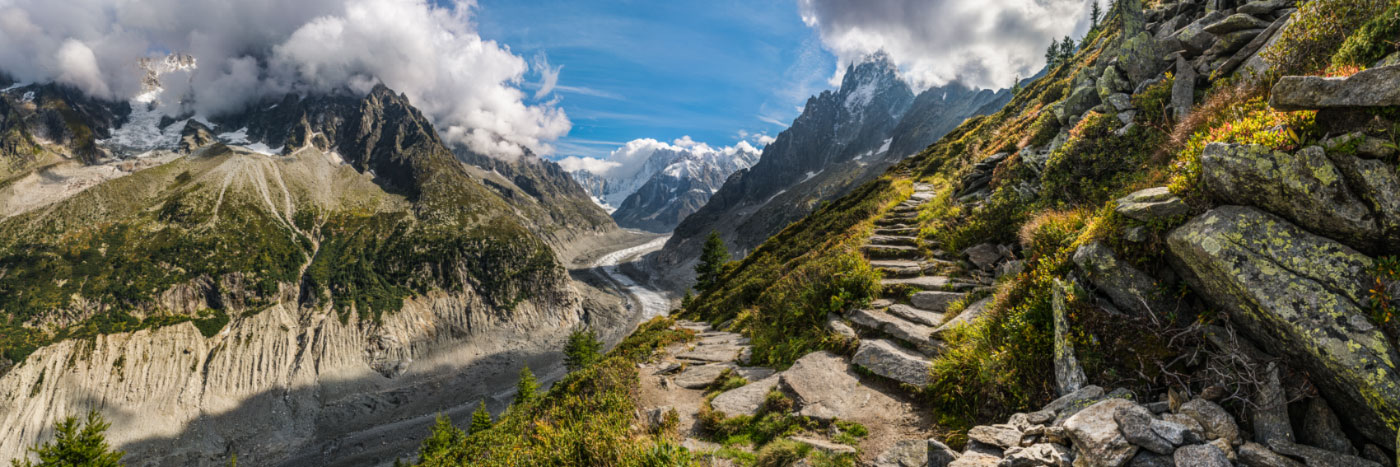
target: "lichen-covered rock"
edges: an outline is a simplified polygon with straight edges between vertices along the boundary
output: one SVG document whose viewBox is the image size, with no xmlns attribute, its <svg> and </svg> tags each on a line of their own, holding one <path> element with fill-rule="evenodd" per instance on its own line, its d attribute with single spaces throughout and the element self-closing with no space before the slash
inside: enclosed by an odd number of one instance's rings
<svg viewBox="0 0 1400 467">
<path fill-rule="evenodd" d="M 1176 450 L 1174 454 L 1174 458 L 1177 466 L 1210 467 L 1232 467 L 1231 463 L 1223 452 L 1213 445 L 1205 444 L 1207 445 L 1196 445 L 1186 446 Z"/>
<path fill-rule="evenodd" d="M 1099 96 L 1102 101 L 1108 101 L 1110 96 L 1117 94 L 1124 93 L 1132 91 L 1133 84 L 1128 82 L 1114 66 L 1107 66 L 1097 82 Z"/>
<path fill-rule="evenodd" d="M 1176 119 L 1181 121 L 1188 117 L 1194 104 L 1197 73 L 1195 69 L 1184 57 L 1177 55 L 1171 101 L 1172 108 Z"/>
<path fill-rule="evenodd" d="M 1229 33 L 1218 36 L 1218 39 L 1206 53 L 1210 56 L 1227 57 L 1239 50 L 1259 36 L 1265 29 L 1249 29 Z"/>
<path fill-rule="evenodd" d="M 1082 368 L 1078 362 L 1072 343 L 1068 340 L 1070 331 L 1066 308 L 1065 285 L 1056 280 L 1052 297 L 1052 307 L 1054 330 L 1054 342 L 1053 346 L 1054 358 L 1055 379 L 1057 394 L 1062 396 L 1078 392 L 1085 384 L 1087 379 Z"/>
<path fill-rule="evenodd" d="M 900 441 L 879 455 L 874 463 L 874 467 L 924 467 L 929 464 L 927 441 L 919 439 Z"/>
<path fill-rule="evenodd" d="M 1277 363 L 1269 363 L 1264 371 L 1263 380 L 1253 402 L 1253 408 L 1251 412 L 1256 441 L 1267 444 L 1270 439 L 1282 439 L 1291 442 L 1295 440 L 1287 409 L 1287 399 L 1281 384 Z"/>
<path fill-rule="evenodd" d="M 1069 449 L 1061 445 L 1049 443 L 1041 443 L 1025 447 L 1014 447 L 1006 450 L 1005 455 L 997 467 L 1070 467 L 1072 463 L 1072 457 Z"/>
<path fill-rule="evenodd" d="M 1333 78 L 1310 76 L 1289 76 L 1281 78 L 1271 91 L 1270 106 L 1280 110 L 1309 110 L 1370 108 L 1400 106 L 1400 86 L 1395 85 L 1400 79 L 1400 66 L 1388 66 L 1361 71 L 1349 77 Z"/>
<path fill-rule="evenodd" d="M 1303 467 L 1303 464 L 1274 452 L 1260 444 L 1252 442 L 1245 442 L 1239 449 L 1237 455 L 1241 464 L 1248 467 Z"/>
<path fill-rule="evenodd" d="M 1280 454 L 1302 459 L 1307 466 L 1347 467 L 1383 467 L 1376 462 L 1359 457 L 1335 452 L 1315 447 L 1279 440 L 1275 440 L 1269 444 L 1271 450 Z"/>
<path fill-rule="evenodd" d="M 1306 231 L 1278 217 L 1247 207 L 1223 206 L 1196 218 L 1168 235 L 1168 246 L 1194 284 L 1214 305 L 1227 311 L 1237 327 L 1274 354 L 1287 357 L 1304 371 L 1368 438 L 1384 446 L 1393 443 L 1394 431 L 1386 425 L 1400 419 L 1400 375 L 1396 367 L 1400 356 L 1360 307 L 1367 294 L 1373 260 L 1347 246 Z"/>
<path fill-rule="evenodd" d="M 1260 29 L 1268 27 L 1270 23 L 1248 14 L 1240 13 L 1236 13 L 1205 27 L 1205 31 L 1217 35 L 1223 35 L 1243 30 L 1256 29 Z"/>
<path fill-rule="evenodd" d="M 1341 422 L 1322 397 L 1317 397 L 1308 402 L 1299 434 L 1299 441 L 1305 444 L 1340 453 L 1353 455 L 1357 452 L 1345 435 L 1342 430 Z M 1267 440 L 1262 443 L 1267 444 Z"/>
<path fill-rule="evenodd" d="M 1074 254 L 1073 261 L 1091 282 L 1102 292 L 1109 296 L 1114 305 L 1142 316 L 1166 313 L 1172 309 L 1171 303 L 1163 298 L 1162 286 L 1153 278 L 1117 258 L 1110 248 L 1098 242 L 1093 242 L 1081 246 Z"/>
<path fill-rule="evenodd" d="M 1161 454 L 1171 454 L 1175 448 L 1175 443 L 1156 433 L 1152 428 L 1152 422 L 1156 421 L 1151 412 L 1141 406 L 1133 405 L 1127 407 L 1119 408 L 1114 415 L 1114 419 L 1123 435 L 1131 443 L 1148 450 Z"/>
<path fill-rule="evenodd" d="M 1364 200 L 1377 216 L 1383 244 L 1394 244 L 1400 240 L 1400 176 L 1397 172 L 1396 167 L 1382 160 L 1362 158 L 1338 152 L 1327 154 L 1337 168 L 1345 177 L 1349 187 L 1360 199 Z"/>
<path fill-rule="evenodd" d="M 1366 205 L 1351 192 L 1342 173 L 1328 158 L 1320 147 L 1312 146 L 1293 153 L 1272 150 L 1264 146 L 1212 143 L 1206 147 L 1201 156 L 1202 182 L 1207 191 L 1223 203 L 1253 205 L 1284 217 L 1312 230 L 1340 239 L 1351 245 L 1360 246 L 1370 244 L 1379 234 L 1376 219 Z"/>
<path fill-rule="evenodd" d="M 1162 58 L 1162 53 L 1155 38 L 1149 33 L 1145 31 L 1132 36 L 1120 46 L 1117 57 L 1119 66 L 1126 74 L 1128 79 L 1133 83 L 1139 83 L 1154 78 L 1165 68 Z"/>
<path fill-rule="evenodd" d="M 1251 15 L 1260 16 L 1269 15 L 1279 10 L 1293 6 L 1296 2 L 1293 0 L 1257 0 L 1244 4 L 1237 8 L 1237 12 Z"/>
<path fill-rule="evenodd" d="M 1189 214 L 1189 208 L 1182 199 L 1172 194 L 1167 187 L 1156 187 L 1137 191 L 1117 200 L 1115 209 L 1117 213 L 1136 220 L 1147 222 L 1169 219 Z"/>
<path fill-rule="evenodd" d="M 1005 424 L 993 425 L 976 426 L 969 430 L 967 436 L 971 440 L 1005 449 L 1013 447 L 1020 446 L 1022 436 L 1022 432 L 1014 426 Z"/>
<path fill-rule="evenodd" d="M 1133 402 L 1124 399 L 1112 398 L 1097 403 L 1086 408 L 1066 420 L 1063 425 L 1073 440 L 1075 446 L 1079 453 L 1076 465 L 1115 467 L 1124 465 L 1137 453 L 1139 448 L 1130 443 L 1120 431 L 1114 416 L 1118 409 L 1135 406 Z"/>
<path fill-rule="evenodd" d="M 1101 103 L 1101 99 L 1094 85 L 1090 83 L 1074 89 L 1066 100 L 1064 100 L 1063 111 L 1063 118 L 1059 118 L 1062 125 L 1067 124 L 1073 119 L 1082 115 Z"/>
</svg>

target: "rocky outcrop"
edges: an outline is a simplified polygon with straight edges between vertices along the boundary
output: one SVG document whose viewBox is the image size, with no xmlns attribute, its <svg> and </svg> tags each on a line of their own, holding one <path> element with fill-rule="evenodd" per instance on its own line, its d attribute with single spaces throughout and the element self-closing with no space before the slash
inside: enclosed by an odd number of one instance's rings
<svg viewBox="0 0 1400 467">
<path fill-rule="evenodd" d="M 1273 354 L 1287 356 L 1305 368 L 1333 402 L 1341 403 L 1356 425 L 1375 443 L 1391 443 L 1393 421 L 1400 420 L 1400 376 L 1396 367 L 1400 356 L 1362 310 L 1373 260 L 1347 246 L 1306 231 L 1278 217 L 1248 207 L 1226 206 L 1214 209 L 1171 232 L 1167 244 L 1189 274 L 1197 290 L 1208 296 L 1212 303 L 1227 310 L 1238 326 Z"/>
<path fill-rule="evenodd" d="M 1400 65 L 1365 70 L 1348 77 L 1334 78 L 1307 76 L 1284 76 L 1274 87 L 1270 96 L 1270 106 L 1280 110 L 1310 110 L 1371 108 L 1393 106 L 1400 106 L 1400 88 L 1394 85 L 1400 78 Z"/>
<path fill-rule="evenodd" d="M 181 137 L 178 149 L 181 153 L 188 153 L 217 141 L 212 132 L 212 130 L 202 123 L 195 119 L 191 119 L 186 122 L 184 127 L 181 131 Z"/>
<path fill-rule="evenodd" d="M 1081 246 L 1074 254 L 1073 261 L 1096 288 L 1108 296 L 1116 306 L 1142 316 L 1168 313 L 1174 309 L 1173 303 L 1166 299 L 1165 286 L 1149 275 L 1118 259 L 1111 249 L 1099 242 L 1093 242 Z"/>
</svg>

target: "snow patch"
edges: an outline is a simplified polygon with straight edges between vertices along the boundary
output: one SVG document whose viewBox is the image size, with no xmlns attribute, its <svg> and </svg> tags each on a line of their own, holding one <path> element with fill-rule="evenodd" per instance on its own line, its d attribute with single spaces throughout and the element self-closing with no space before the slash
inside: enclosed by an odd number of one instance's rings
<svg viewBox="0 0 1400 467">
<path fill-rule="evenodd" d="M 110 137 L 97 143 L 111 147 L 122 153 L 133 154 L 145 153 L 157 149 L 173 149 L 179 144 L 180 134 L 188 120 L 176 121 L 162 129 L 159 125 L 164 115 L 151 104 L 158 92 L 148 92 L 138 96 L 130 101 L 131 111 L 127 122 L 121 127 L 113 131 Z"/>
<path fill-rule="evenodd" d="M 248 130 L 247 126 L 235 131 L 220 134 L 216 137 L 222 141 L 229 144 L 236 144 L 241 145 L 250 143 L 247 134 Z"/>
<path fill-rule="evenodd" d="M 844 104 L 849 113 L 855 113 L 860 109 L 862 109 L 873 100 L 876 90 L 876 83 L 872 80 L 862 83 L 854 89 L 847 97 Z"/>
<path fill-rule="evenodd" d="M 10 86 L 3 89 L 0 89 L 0 93 L 4 93 L 13 90 L 25 87 L 30 85 L 32 83 L 15 83 Z"/>
<path fill-rule="evenodd" d="M 26 102 L 32 102 L 35 100 L 36 96 L 34 91 L 29 91 L 22 95 L 21 101 Z"/>
</svg>

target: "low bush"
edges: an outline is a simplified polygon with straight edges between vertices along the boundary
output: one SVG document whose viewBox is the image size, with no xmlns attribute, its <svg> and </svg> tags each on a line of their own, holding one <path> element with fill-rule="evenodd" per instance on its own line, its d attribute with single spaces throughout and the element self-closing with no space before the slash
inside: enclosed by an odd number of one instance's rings
<svg viewBox="0 0 1400 467">
<path fill-rule="evenodd" d="M 1372 18 L 1345 40 L 1331 60 L 1332 68 L 1347 67 L 1367 67 L 1400 49 L 1400 2 L 1397 2 L 1387 10 Z"/>
<path fill-rule="evenodd" d="M 1386 8 L 1392 5 L 1392 0 L 1311 0 L 1300 5 L 1292 22 L 1281 31 L 1280 40 L 1262 52 L 1262 56 L 1274 68 L 1274 72 L 1280 75 L 1310 74 L 1320 72 L 1327 68 L 1333 55 L 1349 36 L 1368 20 L 1384 12 Z"/>
</svg>

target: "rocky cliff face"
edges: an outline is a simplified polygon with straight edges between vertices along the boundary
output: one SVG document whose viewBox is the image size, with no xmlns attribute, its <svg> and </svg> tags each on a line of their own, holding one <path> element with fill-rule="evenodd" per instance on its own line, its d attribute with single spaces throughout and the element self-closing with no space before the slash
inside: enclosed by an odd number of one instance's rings
<svg viewBox="0 0 1400 467">
<path fill-rule="evenodd" d="M 587 311 L 545 236 L 527 221 L 506 192 L 447 150 L 430 124 L 401 96 L 381 86 L 362 98 L 331 97 L 283 116 L 245 114 L 222 122 L 247 124 L 245 134 L 275 138 L 284 149 L 277 156 L 212 142 L 189 130 L 185 155 L 160 151 L 133 161 L 130 174 L 78 190 L 58 190 L 43 203 L 9 211 L 0 223 L 0 290 L 0 339 L 7 365 L 0 365 L 0 457 L 14 457 L 48 436 L 54 420 L 93 408 L 114 422 L 109 439 L 128 452 L 127 460 L 137 465 L 224 465 L 231 454 L 255 465 L 348 459 L 381 464 L 410 449 L 432 414 L 491 399 L 511 383 L 521 362 L 552 350 Z M 569 188 L 543 186 L 564 176 L 546 167 L 511 172 L 509 190 L 541 197 Z M 504 165 L 492 173 L 505 180 Z M 295 122 L 283 132 L 277 124 Z"/>
<path fill-rule="evenodd" d="M 644 184 L 625 199 L 612 216 L 621 226 L 657 232 L 669 232 L 683 219 L 701 208 L 732 174 L 753 165 L 759 157 L 758 151 L 746 145 L 717 151 L 690 150 L 682 152 L 669 164 L 654 173 Z"/>
<path fill-rule="evenodd" d="M 794 123 L 765 148 L 759 161 L 752 167 L 732 175 L 704 207 L 681 222 L 658 259 L 667 269 L 686 270 L 677 266 L 694 260 L 707 234 L 714 229 L 729 243 L 731 253 L 744 254 L 792 222 L 811 212 L 821 202 L 842 196 L 859 184 L 872 179 L 903 158 L 922 150 L 967 118 L 1001 107 L 1009 98 L 1009 92 L 975 91 L 956 83 L 923 91 L 917 98 L 885 56 L 879 54 L 866 63 L 848 68 L 840 89 L 812 97 Z"/>
</svg>

